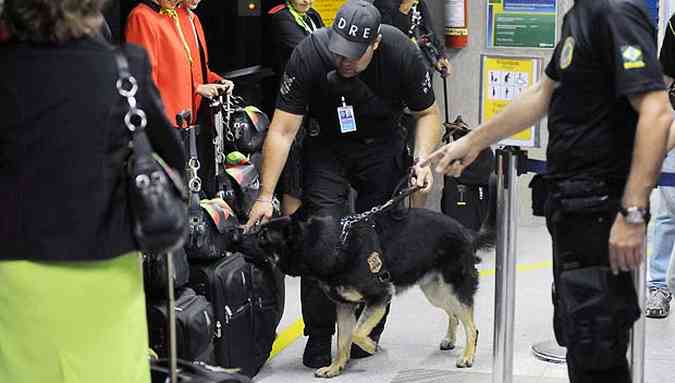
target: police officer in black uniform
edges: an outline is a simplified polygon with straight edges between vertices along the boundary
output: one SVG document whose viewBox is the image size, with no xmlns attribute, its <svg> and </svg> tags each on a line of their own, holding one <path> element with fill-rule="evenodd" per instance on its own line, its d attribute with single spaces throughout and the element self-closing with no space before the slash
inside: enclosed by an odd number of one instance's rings
<svg viewBox="0 0 675 383">
<path fill-rule="evenodd" d="M 629 271 L 638 268 L 643 258 L 642 250 L 649 213 L 649 195 L 655 184 L 665 154 L 672 117 L 656 52 L 656 32 L 642 0 L 577 0 L 565 16 L 560 41 L 546 70 L 544 79 L 515 100 L 501 113 L 463 138 L 440 149 L 424 162 L 440 158 L 437 170 L 457 175 L 487 146 L 530 126 L 548 114 L 549 137 L 546 173 L 533 183 L 533 201 L 543 201 L 548 228 L 552 237 L 556 296 L 554 300 L 556 339 L 567 348 L 567 362 L 570 381 L 574 383 L 609 382 L 623 383 L 631 381 L 626 355 L 631 325 L 641 315 Z"/>
<path fill-rule="evenodd" d="M 400 181 L 404 179 L 408 170 L 404 145 L 397 123 L 405 105 L 414 112 L 418 126 L 416 156 L 429 155 L 440 141 L 440 118 L 433 92 L 430 75 L 417 48 L 402 32 L 388 25 L 380 25 L 381 14 L 370 2 L 363 0 L 350 0 L 339 9 L 331 29 L 320 29 L 301 42 L 293 52 L 282 80 L 278 102 L 263 150 L 262 191 L 251 211 L 248 226 L 272 216 L 272 196 L 291 144 L 306 111 L 319 121 L 320 131 L 318 135 L 305 138 L 303 208 L 307 214 L 342 216 L 349 189 L 344 186 L 349 183 L 357 192 L 356 211 L 362 212 L 387 201 Z M 330 365 L 331 337 L 335 329 L 335 306 L 314 283 L 311 287 L 303 280 L 301 297 L 306 334 L 309 338 L 303 357 L 305 365 L 315 368 Z M 414 166 L 415 181 L 425 194 L 430 190 L 433 179 L 429 166 Z M 384 318 L 370 335 L 377 343 L 384 325 Z M 369 355 L 355 346 L 351 357 Z M 416 198 L 415 205 L 421 206 L 423 198 Z"/>
</svg>

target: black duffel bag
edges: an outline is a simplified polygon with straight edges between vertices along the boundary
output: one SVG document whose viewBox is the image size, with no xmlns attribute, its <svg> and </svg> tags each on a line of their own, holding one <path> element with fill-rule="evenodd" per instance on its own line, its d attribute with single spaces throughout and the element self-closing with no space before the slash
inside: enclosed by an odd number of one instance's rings
<svg viewBox="0 0 675 383">
<path fill-rule="evenodd" d="M 444 185 L 441 200 L 441 212 L 457 220 L 464 226 L 477 232 L 489 213 L 491 206 L 490 199 L 497 196 L 491 196 L 494 188 L 489 187 L 490 183 L 490 178 L 494 171 L 495 158 L 492 149 L 488 147 L 480 153 L 472 163 L 464 169 L 460 177 L 444 176 Z M 460 116 L 452 123 L 446 124 L 446 132 L 443 138 L 444 143 L 449 143 L 451 138 L 456 141 L 471 131 Z"/>
</svg>

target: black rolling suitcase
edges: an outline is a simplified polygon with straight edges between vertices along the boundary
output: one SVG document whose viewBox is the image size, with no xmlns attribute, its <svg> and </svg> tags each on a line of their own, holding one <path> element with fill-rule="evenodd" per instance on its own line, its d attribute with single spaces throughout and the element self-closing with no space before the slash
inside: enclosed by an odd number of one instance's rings
<svg viewBox="0 0 675 383">
<path fill-rule="evenodd" d="M 280 317 L 280 304 L 278 295 L 276 281 L 271 270 L 249 263 L 241 253 L 234 253 L 219 261 L 206 265 L 193 265 L 191 272 L 190 286 L 203 295 L 213 304 L 215 310 L 216 326 L 214 344 L 215 363 L 226 368 L 239 368 L 244 375 L 253 376 L 259 371 L 269 356 Z"/>
<path fill-rule="evenodd" d="M 177 348 L 178 358 L 209 363 L 213 363 L 213 340 L 215 328 L 215 320 L 212 306 L 204 296 L 198 295 L 190 288 L 181 289 L 175 303 L 176 311 L 176 326 Z M 166 326 L 168 319 L 167 306 L 164 302 L 149 305 L 148 318 L 151 325 L 149 329 L 150 346 L 156 352 L 159 357 L 164 358 L 168 357 L 169 350 L 168 337 Z"/>
<path fill-rule="evenodd" d="M 165 360 L 152 360 L 150 364 L 151 376 L 151 383 L 253 383 L 248 377 L 240 374 L 226 371 L 206 364 L 201 362 L 190 362 L 177 359 L 176 312 L 176 303 L 174 293 L 173 278 L 167 277 L 167 305 L 166 309 L 168 320 L 167 324 L 168 330 L 168 342 L 169 358 Z M 173 276 L 173 265 L 172 254 L 167 254 L 166 271 L 166 276 Z"/>
</svg>

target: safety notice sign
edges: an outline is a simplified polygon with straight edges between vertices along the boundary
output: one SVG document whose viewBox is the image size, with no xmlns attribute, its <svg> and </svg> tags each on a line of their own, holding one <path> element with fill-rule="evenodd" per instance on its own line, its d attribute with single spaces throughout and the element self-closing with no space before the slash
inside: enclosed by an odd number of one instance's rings
<svg viewBox="0 0 675 383">
<path fill-rule="evenodd" d="M 517 57 L 481 55 L 481 82 L 480 123 L 488 121 L 503 109 L 515 98 L 538 81 L 541 75 L 542 59 L 533 57 Z M 521 132 L 499 143 L 501 145 L 509 145 L 527 147 L 535 147 L 539 145 L 539 126 L 537 125 Z"/>
</svg>

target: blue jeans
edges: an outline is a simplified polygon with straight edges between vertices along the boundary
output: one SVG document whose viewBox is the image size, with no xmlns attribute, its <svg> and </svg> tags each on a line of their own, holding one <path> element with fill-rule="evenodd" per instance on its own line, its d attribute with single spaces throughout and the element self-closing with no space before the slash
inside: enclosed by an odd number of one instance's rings
<svg viewBox="0 0 675 383">
<path fill-rule="evenodd" d="M 667 276 L 669 265 L 674 268 L 675 266 L 670 265 L 675 242 L 675 187 L 661 187 L 659 186 L 657 190 L 658 196 L 658 204 L 656 213 L 654 217 L 654 229 L 652 245 L 652 254 L 649 260 L 649 277 L 648 286 L 651 288 L 663 288 L 667 287 Z M 671 173 L 675 172 L 675 151 L 671 151 L 666 157 L 663 162 L 662 171 Z M 675 287 L 674 272 L 670 272 L 671 288 Z"/>
</svg>

